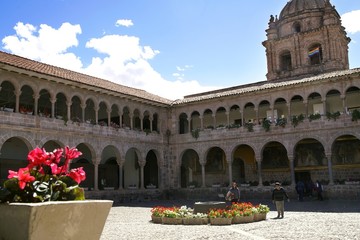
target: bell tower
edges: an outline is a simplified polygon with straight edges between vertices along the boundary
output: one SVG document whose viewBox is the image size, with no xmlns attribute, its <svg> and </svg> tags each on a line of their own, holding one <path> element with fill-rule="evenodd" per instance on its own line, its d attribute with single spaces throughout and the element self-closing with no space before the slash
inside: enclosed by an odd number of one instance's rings
<svg viewBox="0 0 360 240">
<path fill-rule="evenodd" d="M 279 17 L 271 15 L 266 31 L 267 35 L 267 40 L 262 43 L 266 49 L 267 65 L 268 70 L 267 75 L 267 80 L 290 79 L 294 78 L 311 76 L 332 71 L 349 69 L 348 54 L 348 45 L 351 39 L 347 35 L 343 26 L 342 27 L 340 16 L 333 5 L 331 5 L 330 0 L 290 0 L 281 11 Z"/>
</svg>

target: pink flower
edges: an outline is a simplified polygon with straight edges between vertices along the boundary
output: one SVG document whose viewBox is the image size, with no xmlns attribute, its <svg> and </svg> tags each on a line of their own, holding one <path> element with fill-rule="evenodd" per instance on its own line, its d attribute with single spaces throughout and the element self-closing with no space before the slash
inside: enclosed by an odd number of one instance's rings
<svg viewBox="0 0 360 240">
<path fill-rule="evenodd" d="M 28 157 L 29 164 L 29 168 L 31 168 L 35 166 L 40 166 L 45 163 L 48 158 L 48 155 L 45 149 L 41 149 L 37 147 L 33 150 L 29 152 Z"/>
<path fill-rule="evenodd" d="M 35 177 L 30 175 L 30 172 L 28 168 L 20 168 L 18 172 L 17 172 L 10 170 L 9 171 L 8 179 L 15 178 L 19 179 L 18 180 L 20 189 L 24 189 L 26 185 L 26 183 L 31 182 L 35 180 Z"/>
<path fill-rule="evenodd" d="M 63 167 L 64 172 L 68 172 L 67 171 L 69 167 L 70 161 L 82 155 L 82 154 L 78 149 L 74 147 L 75 148 L 70 148 L 70 150 L 68 146 L 66 146 L 65 149 L 65 163 Z"/>
<path fill-rule="evenodd" d="M 58 164 L 60 163 L 63 152 L 63 149 L 61 148 L 57 149 L 56 148 L 53 152 L 49 152 L 48 154 L 50 163 L 48 164 L 54 163 Z"/>
<path fill-rule="evenodd" d="M 70 177 L 79 184 L 86 179 L 86 175 L 84 169 L 83 171 L 83 167 L 78 167 L 80 168 L 72 169 L 71 169 L 69 173 L 66 175 Z"/>
</svg>

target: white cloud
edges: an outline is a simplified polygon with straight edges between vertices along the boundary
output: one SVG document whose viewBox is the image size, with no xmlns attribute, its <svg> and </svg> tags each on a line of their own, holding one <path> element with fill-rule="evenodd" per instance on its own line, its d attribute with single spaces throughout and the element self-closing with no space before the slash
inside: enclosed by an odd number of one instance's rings
<svg viewBox="0 0 360 240">
<path fill-rule="evenodd" d="M 100 56 L 92 58 L 91 62 L 88 66 L 84 67 L 79 57 L 69 51 L 69 47 L 78 47 L 78 43 L 77 34 L 81 34 L 81 30 L 80 25 L 72 25 L 68 23 L 63 23 L 60 28 L 55 29 L 45 24 L 40 25 L 39 31 L 34 25 L 18 22 L 14 28 L 17 34 L 5 37 L 2 41 L 4 48 L 12 53 L 46 63 L 84 73 L 112 81 L 116 83 L 136 88 L 143 89 L 151 93 L 170 99 L 179 99 L 185 95 L 212 90 L 215 88 L 201 86 L 196 80 L 184 80 L 184 76 L 183 72 L 174 75 L 178 79 L 175 81 L 169 81 L 165 79 L 150 65 L 149 61 L 161 52 L 153 49 L 149 46 L 141 46 L 139 37 L 123 35 L 105 35 L 100 38 L 92 38 L 85 44 L 86 48 L 90 48 L 102 54 Z M 178 70 L 191 68 L 193 66 L 188 65 L 178 68 Z"/>
<path fill-rule="evenodd" d="M 124 19 L 121 19 L 117 20 L 115 25 L 118 26 L 122 26 L 129 27 L 134 25 L 132 21 L 133 20 Z"/>
<path fill-rule="evenodd" d="M 343 26 L 345 27 L 347 32 L 351 34 L 356 34 L 354 33 L 360 32 L 360 10 L 356 10 L 349 12 L 342 15 L 341 17 Z"/>
<path fill-rule="evenodd" d="M 2 41 L 4 49 L 8 50 L 15 54 L 50 64 L 55 65 L 73 70 L 77 70 L 82 67 L 82 64 L 79 57 L 75 56 L 73 53 L 67 52 L 70 47 L 78 46 L 78 41 L 76 35 L 81 33 L 80 25 L 72 25 L 68 23 L 63 23 L 59 29 L 55 29 L 45 24 L 41 24 L 39 30 L 34 26 L 30 24 L 23 24 L 22 22 L 18 22 L 14 28 L 16 34 L 11 36 L 6 36 Z"/>
</svg>

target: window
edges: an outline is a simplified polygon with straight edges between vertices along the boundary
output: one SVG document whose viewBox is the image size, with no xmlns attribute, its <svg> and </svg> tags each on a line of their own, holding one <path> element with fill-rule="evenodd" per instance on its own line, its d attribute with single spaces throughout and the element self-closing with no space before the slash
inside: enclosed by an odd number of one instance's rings
<svg viewBox="0 0 360 240">
<path fill-rule="evenodd" d="M 310 65 L 316 65 L 321 63 L 322 61 L 322 50 L 321 45 L 314 45 L 308 49 L 308 58 L 309 56 Z"/>
<path fill-rule="evenodd" d="M 280 56 L 280 69 L 283 71 L 288 71 L 292 69 L 291 55 L 289 51 L 287 51 L 283 53 Z"/>
<path fill-rule="evenodd" d="M 300 33 L 301 31 L 301 27 L 300 23 L 296 22 L 296 24 L 295 22 L 293 28 L 295 33 Z"/>
</svg>

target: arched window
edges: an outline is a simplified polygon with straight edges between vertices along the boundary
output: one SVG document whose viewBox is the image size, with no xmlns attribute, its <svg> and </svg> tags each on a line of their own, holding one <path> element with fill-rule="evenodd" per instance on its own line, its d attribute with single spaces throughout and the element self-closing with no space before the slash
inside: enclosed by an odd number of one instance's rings
<svg viewBox="0 0 360 240">
<path fill-rule="evenodd" d="M 300 33 L 301 31 L 301 26 L 299 22 L 295 22 L 293 26 L 294 33 Z"/>
<path fill-rule="evenodd" d="M 292 66 L 291 55 L 290 51 L 287 51 L 283 52 L 280 56 L 280 69 L 283 71 L 288 71 L 292 69 Z"/>
<path fill-rule="evenodd" d="M 308 50 L 308 54 L 310 65 L 316 65 L 321 63 L 323 58 L 322 53 L 322 48 L 320 44 L 314 44 L 316 45 L 312 45 Z"/>
</svg>

